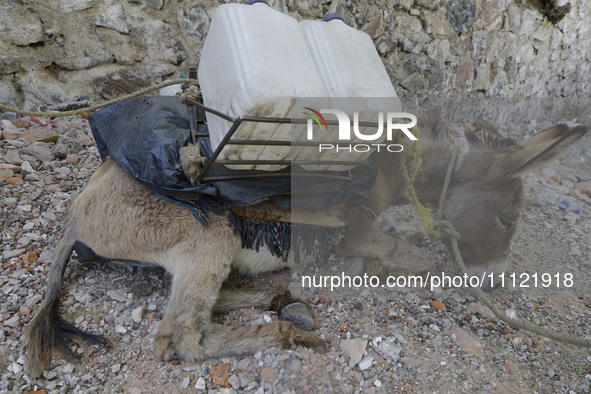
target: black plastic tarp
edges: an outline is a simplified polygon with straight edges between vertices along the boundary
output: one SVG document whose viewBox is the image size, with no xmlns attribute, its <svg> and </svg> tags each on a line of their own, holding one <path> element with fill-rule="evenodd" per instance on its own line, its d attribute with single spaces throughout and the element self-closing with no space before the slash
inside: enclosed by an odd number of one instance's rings
<svg viewBox="0 0 591 394">
<path fill-rule="evenodd" d="M 109 106 L 87 116 L 102 159 L 109 156 L 137 180 L 163 195 L 179 199 L 196 197 L 202 194 L 215 196 L 227 206 L 246 206 L 269 200 L 284 208 L 297 207 L 312 209 L 322 209 L 338 203 L 344 203 L 350 206 L 363 204 L 371 196 L 377 173 L 377 163 L 367 166 L 356 174 L 350 181 L 330 180 L 323 178 L 299 178 L 292 184 L 292 178 L 255 178 L 210 182 L 193 186 L 182 172 L 179 162 L 179 149 L 189 143 L 190 137 L 187 107 L 175 96 L 155 96 L 129 100 Z M 221 175 L 269 173 L 262 171 L 234 171 L 221 166 L 214 166 L 207 176 Z M 212 153 L 208 138 L 198 138 L 202 155 L 209 159 Z M 201 122 L 198 127 L 199 133 L 207 133 L 207 125 Z"/>
</svg>

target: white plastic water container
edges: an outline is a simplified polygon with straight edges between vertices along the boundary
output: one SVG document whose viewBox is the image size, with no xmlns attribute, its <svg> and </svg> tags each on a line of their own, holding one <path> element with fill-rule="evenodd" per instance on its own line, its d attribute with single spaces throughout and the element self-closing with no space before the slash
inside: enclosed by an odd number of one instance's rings
<svg viewBox="0 0 591 394">
<path fill-rule="evenodd" d="M 298 22 L 293 18 L 276 11 L 265 4 L 224 4 L 216 9 L 202 53 L 198 72 L 205 105 L 234 117 L 246 115 L 287 118 L 296 115 L 301 118 L 302 108 L 291 108 L 293 97 L 325 98 L 314 101 L 326 103 L 316 108 L 331 108 L 330 99 L 337 97 L 385 98 L 381 100 L 352 100 L 347 111 L 353 121 L 352 112 L 360 113 L 360 121 L 378 122 L 378 112 L 400 112 L 400 102 L 371 39 L 367 34 L 347 26 L 342 20 Z M 241 145 L 227 145 L 218 159 L 245 160 L 265 159 L 280 160 L 360 160 L 371 154 L 345 151 L 325 151 L 320 155 L 317 148 L 296 148 L 290 154 L 290 147 Z M 296 138 L 290 134 L 296 128 L 289 124 L 257 123 L 244 122 L 234 135 L 234 139 L 287 141 L 304 139 L 305 127 L 298 128 Z M 232 123 L 207 112 L 211 145 L 214 150 L 218 147 Z M 226 166 L 233 169 L 279 170 L 283 165 L 258 165 L 240 164 Z M 317 165 L 302 166 L 310 170 L 327 170 L 342 171 L 353 167 L 342 165 Z M 324 134 L 326 141 L 333 142 L 335 134 Z M 374 130 L 362 130 L 363 134 L 373 134 Z M 386 135 L 384 130 L 382 139 L 371 142 L 383 142 Z"/>
<path fill-rule="evenodd" d="M 249 4 L 224 4 L 216 8 L 202 52 L 198 75 L 205 105 L 233 117 L 245 115 L 286 118 L 290 117 L 291 97 L 327 97 L 326 89 L 295 19 L 275 10 L 263 3 Z M 219 159 L 244 160 L 268 159 L 275 160 L 288 159 L 290 147 L 270 146 L 253 146 L 227 145 Z M 255 123 L 245 122 L 234 135 L 234 139 L 291 141 L 290 124 Z M 216 149 L 231 126 L 230 122 L 211 114 L 206 113 L 212 149 Z M 256 170 L 277 170 L 286 166 L 276 165 L 257 165 Z M 254 169 L 255 165 L 234 165 L 226 167 L 239 170 Z"/>
<path fill-rule="evenodd" d="M 349 116 L 353 120 L 352 112 L 359 112 L 359 121 L 378 122 L 378 113 L 383 113 L 384 123 L 388 112 L 400 112 L 401 104 L 380 57 L 370 36 L 364 32 L 355 29 L 347 25 L 339 14 L 329 14 L 321 21 L 306 20 L 299 22 L 301 31 L 305 39 L 321 77 L 330 97 L 355 98 L 350 100 L 339 100 L 350 103 L 351 108 L 342 108 Z M 372 153 L 363 154 L 346 150 L 336 151 L 329 151 L 322 153 L 322 160 L 343 160 L 356 161 L 368 156 Z M 331 166 L 303 166 L 307 169 L 330 170 L 345 170 L 351 167 L 330 165 Z M 375 128 L 366 128 L 360 127 L 360 132 L 367 135 L 376 133 Z M 384 129 L 381 137 L 370 143 L 383 143 L 387 137 Z M 368 141 L 353 140 L 352 143 L 367 143 Z"/>
</svg>

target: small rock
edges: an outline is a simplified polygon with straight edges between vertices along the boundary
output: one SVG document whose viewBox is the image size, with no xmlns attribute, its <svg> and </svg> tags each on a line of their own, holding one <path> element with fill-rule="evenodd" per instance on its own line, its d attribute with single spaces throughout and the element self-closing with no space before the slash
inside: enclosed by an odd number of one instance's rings
<svg viewBox="0 0 591 394">
<path fill-rule="evenodd" d="M 20 322 L 20 317 L 17 315 L 15 315 L 13 316 L 4 322 L 4 324 L 5 326 L 13 328 L 17 326 Z"/>
<path fill-rule="evenodd" d="M 73 364 L 69 363 L 63 367 L 62 372 L 65 374 L 71 374 L 74 370 L 75 366 Z"/>
<path fill-rule="evenodd" d="M 12 369 L 14 374 L 16 375 L 20 374 L 23 370 L 23 367 L 21 366 L 17 363 L 12 363 Z"/>
<path fill-rule="evenodd" d="M 436 309 L 440 310 L 442 312 L 446 312 L 447 310 L 444 304 L 439 300 L 432 300 L 431 302 L 431 306 Z"/>
<path fill-rule="evenodd" d="M 371 357 L 366 357 L 360 361 L 358 365 L 359 369 L 363 371 L 371 367 L 373 363 L 373 358 Z"/>
<path fill-rule="evenodd" d="M 38 252 L 34 251 L 24 254 L 26 255 L 22 258 L 26 261 L 31 262 L 37 262 L 39 256 Z"/>
<path fill-rule="evenodd" d="M 6 260 L 10 259 L 14 257 L 20 256 L 26 252 L 26 249 L 17 249 L 13 250 L 4 250 L 3 254 L 3 258 Z"/>
<path fill-rule="evenodd" d="M 278 371 L 276 368 L 264 367 L 261 370 L 261 378 L 266 381 L 271 381 L 275 379 L 278 373 Z"/>
<path fill-rule="evenodd" d="M 181 385 L 181 386 L 184 390 L 185 389 L 189 386 L 190 382 L 190 377 L 186 377 L 182 380 Z"/>
<path fill-rule="evenodd" d="M 33 143 L 23 148 L 23 153 L 33 156 L 36 159 L 44 162 L 53 160 L 54 158 L 51 147 L 51 144 L 44 142 L 33 142 Z"/>
<path fill-rule="evenodd" d="M 121 368 L 121 364 L 119 363 L 117 363 L 112 366 L 111 367 L 111 372 L 115 374 L 119 372 Z"/>
<path fill-rule="evenodd" d="M 229 388 L 230 386 L 228 382 L 230 375 L 230 364 L 226 363 L 219 363 L 217 364 L 213 364 L 210 371 L 210 375 L 213 384 L 225 388 Z"/>
<path fill-rule="evenodd" d="M 120 325 L 116 325 L 115 330 L 118 333 L 126 333 L 127 331 L 128 330 L 124 327 Z"/>
<path fill-rule="evenodd" d="M 452 334 L 456 336 L 455 337 L 457 343 L 466 353 L 471 354 L 483 354 L 483 347 L 476 339 L 472 337 L 472 335 L 468 333 L 464 330 L 458 327 L 456 327 L 452 330 Z"/>
<path fill-rule="evenodd" d="M 65 159 L 68 155 L 75 154 L 79 153 L 83 148 L 83 144 L 79 141 L 68 136 L 64 134 L 59 136 L 57 143 L 56 143 L 53 151 L 54 155 L 61 159 Z"/>
<path fill-rule="evenodd" d="M 206 383 L 203 377 L 199 377 L 196 382 L 194 388 L 198 390 L 205 390 L 206 388 Z"/>
<path fill-rule="evenodd" d="M 402 351 L 401 347 L 397 346 L 393 340 L 389 339 L 381 341 L 378 345 L 374 347 L 377 352 L 378 353 L 391 364 L 398 362 L 400 355 L 401 351 Z"/>
<path fill-rule="evenodd" d="M 31 127 L 31 122 L 24 120 L 19 118 L 12 122 L 14 126 L 15 126 L 18 128 L 27 128 Z"/>
<path fill-rule="evenodd" d="M 123 292 L 118 290 L 110 290 L 107 292 L 107 296 L 108 296 L 112 299 L 119 302 L 124 302 L 126 301 L 126 297 L 124 293 L 123 295 Z"/>
<path fill-rule="evenodd" d="M 6 178 L 5 181 L 9 184 L 16 186 L 18 186 L 24 184 L 22 177 L 18 176 L 19 177 L 14 177 Z"/>
<path fill-rule="evenodd" d="M 131 314 L 131 316 L 134 321 L 134 322 L 139 323 L 141 322 L 144 316 L 144 312 L 145 308 L 144 306 L 141 306 L 134 309 L 133 310 Z"/>
<path fill-rule="evenodd" d="M 240 383 L 240 379 L 234 374 L 232 374 L 227 382 L 236 390 L 240 389 L 241 385 Z"/>
<path fill-rule="evenodd" d="M 23 161 L 21 165 L 20 166 L 20 170 L 24 172 L 29 174 L 34 172 L 34 170 L 31 165 L 28 161 Z"/>
<path fill-rule="evenodd" d="M 516 314 L 515 310 L 511 309 L 507 309 L 505 312 L 505 313 L 508 317 L 512 319 L 516 319 L 517 318 L 517 314 Z"/>
<path fill-rule="evenodd" d="M 471 0 L 453 0 L 447 3 L 447 16 L 450 25 L 456 32 L 466 32 L 471 25 L 475 22 L 476 14 L 476 4 Z"/>
<path fill-rule="evenodd" d="M 12 149 L 8 150 L 7 150 L 4 158 L 6 162 L 6 163 L 19 166 L 23 163 L 23 161 L 18 151 L 19 150 Z M 0 169 L 2 168 L 0 162 Z"/>
<path fill-rule="evenodd" d="M 13 124 L 10 120 L 4 119 L 0 121 L 0 126 L 1 126 L 3 130 L 17 130 L 18 127 Z"/>
<path fill-rule="evenodd" d="M 349 366 L 352 367 L 360 362 L 366 349 L 367 345 L 367 341 L 362 339 L 349 339 L 341 341 L 340 346 L 341 348 L 350 358 Z"/>
<path fill-rule="evenodd" d="M 21 305 L 19 309 L 19 312 L 23 314 L 27 314 L 31 312 L 31 308 L 26 306 L 27 305 Z"/>
<path fill-rule="evenodd" d="M 41 294 L 37 293 L 25 300 L 25 305 L 29 307 L 31 307 L 34 305 L 35 305 L 40 302 L 43 298 L 43 297 Z"/>
<path fill-rule="evenodd" d="M 129 34 L 130 31 L 126 23 L 122 6 L 120 4 L 112 5 L 101 13 L 95 16 L 95 25 L 113 29 L 123 34 Z"/>
</svg>

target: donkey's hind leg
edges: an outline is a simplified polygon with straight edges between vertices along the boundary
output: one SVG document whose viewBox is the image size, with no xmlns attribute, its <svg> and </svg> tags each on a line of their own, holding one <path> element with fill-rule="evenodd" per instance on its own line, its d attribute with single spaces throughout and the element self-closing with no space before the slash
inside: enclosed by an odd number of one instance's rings
<svg viewBox="0 0 591 394">
<path fill-rule="evenodd" d="M 320 337 L 313 333 L 296 328 L 291 323 L 285 322 L 271 322 L 273 323 L 251 326 L 245 326 L 233 327 L 218 325 L 211 325 L 205 329 L 202 341 L 203 346 L 206 357 L 222 357 L 230 355 L 251 354 L 261 349 L 270 347 L 289 348 L 293 346 L 301 346 L 309 348 L 319 353 L 325 353 L 329 350 L 326 344 Z"/>
</svg>

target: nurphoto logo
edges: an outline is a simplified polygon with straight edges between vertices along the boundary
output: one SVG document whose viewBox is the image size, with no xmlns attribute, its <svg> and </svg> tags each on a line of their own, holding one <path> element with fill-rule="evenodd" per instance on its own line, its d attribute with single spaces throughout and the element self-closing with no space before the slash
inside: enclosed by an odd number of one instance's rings
<svg viewBox="0 0 591 394">
<path fill-rule="evenodd" d="M 352 124 L 350 118 L 344 111 L 336 109 L 321 109 L 317 111 L 309 107 L 302 107 L 311 112 L 303 112 L 310 117 L 307 123 L 307 138 L 310 142 L 314 140 L 314 123 L 316 123 L 322 132 L 330 132 L 328 126 L 327 121 L 322 114 L 331 114 L 337 117 L 338 125 L 338 143 L 319 143 L 319 152 L 330 150 L 364 153 L 374 149 L 378 151 L 385 149 L 390 152 L 402 152 L 403 146 L 397 143 L 384 143 L 384 112 L 377 112 L 378 118 L 377 122 L 360 122 L 359 117 L 359 112 L 353 112 L 353 120 Z M 409 129 L 416 126 L 417 122 L 416 116 L 410 113 L 396 112 L 386 112 L 385 142 L 390 142 L 394 140 L 395 131 L 401 131 L 412 141 L 418 140 Z M 369 134 L 362 133 L 362 129 L 367 133 L 371 127 L 378 129 L 374 132 Z M 354 139 L 368 142 L 373 140 L 373 143 L 353 143 Z M 409 123 L 399 123 L 403 119 L 410 119 Z M 342 144 L 345 142 L 350 142 L 347 144 Z"/>
</svg>

